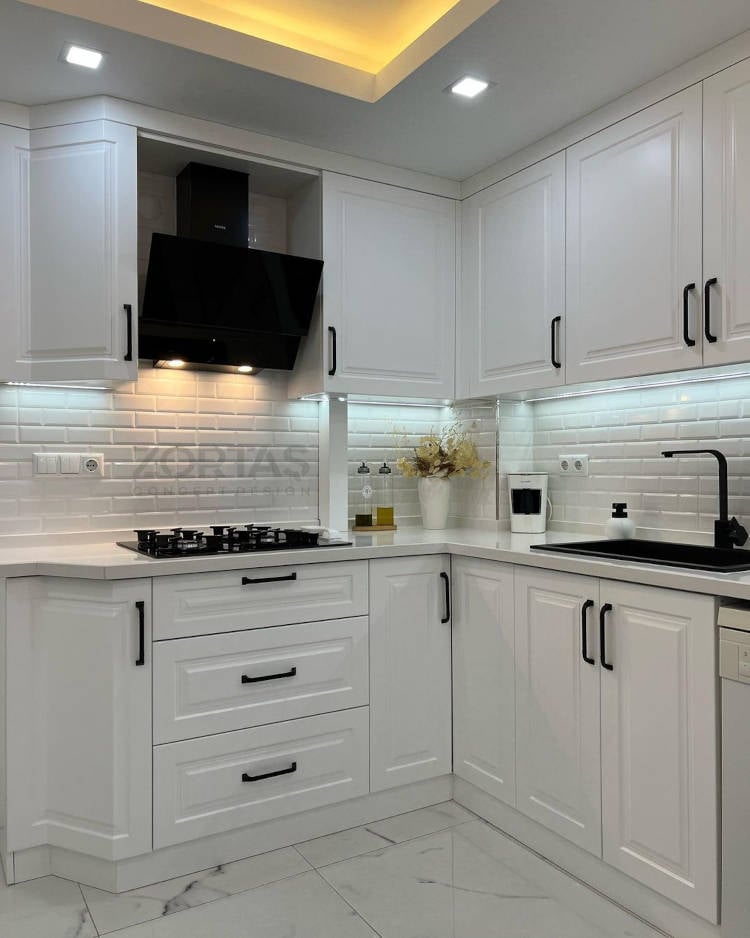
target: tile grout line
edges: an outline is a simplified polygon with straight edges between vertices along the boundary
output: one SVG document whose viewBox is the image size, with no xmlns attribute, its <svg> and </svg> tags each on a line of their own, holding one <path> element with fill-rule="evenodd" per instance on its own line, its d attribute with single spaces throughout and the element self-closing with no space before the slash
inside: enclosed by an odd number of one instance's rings
<svg viewBox="0 0 750 938">
<path fill-rule="evenodd" d="M 370 921 L 362 914 L 340 893 L 338 889 L 325 878 L 318 868 L 315 872 L 323 883 L 350 908 L 357 918 L 364 922 L 378 938 L 383 938 L 382 933 L 376 930 Z"/>
<path fill-rule="evenodd" d="M 83 903 L 94 930 L 96 934 L 97 938 L 102 938 L 86 898 L 81 883 L 76 883 L 79 889 Z"/>
</svg>

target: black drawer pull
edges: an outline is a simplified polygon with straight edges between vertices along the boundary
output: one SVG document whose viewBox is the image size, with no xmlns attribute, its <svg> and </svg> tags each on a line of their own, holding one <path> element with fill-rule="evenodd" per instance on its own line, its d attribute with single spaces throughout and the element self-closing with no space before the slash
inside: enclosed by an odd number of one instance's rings
<svg viewBox="0 0 750 938">
<path fill-rule="evenodd" d="M 711 332 L 711 288 L 717 284 L 718 280 L 714 277 L 707 280 L 704 287 L 704 331 L 705 337 L 709 343 L 715 343 L 718 337 Z"/>
<path fill-rule="evenodd" d="M 694 347 L 696 344 L 696 340 L 692 338 L 689 333 L 689 297 L 691 292 L 695 290 L 696 284 L 693 282 L 685 286 L 683 290 L 683 339 L 687 347 Z"/>
<path fill-rule="evenodd" d="M 288 671 L 286 672 L 254 677 L 243 674 L 241 677 L 241 684 L 250 684 L 269 681 L 279 679 L 295 677 L 297 673 L 297 667 L 293 667 Z"/>
<path fill-rule="evenodd" d="M 558 315 L 553 318 L 551 322 L 551 364 L 555 369 L 559 369 L 562 367 L 562 363 L 559 359 L 557 347 L 557 327 L 560 322 L 561 324 L 562 317 Z"/>
<path fill-rule="evenodd" d="M 294 572 L 288 575 L 275 577 L 250 578 L 243 576 L 241 583 L 243 585 L 253 585 L 276 582 L 282 582 L 295 581 L 298 573 Z"/>
<path fill-rule="evenodd" d="M 244 783 L 248 782 L 251 783 L 294 773 L 297 769 L 297 763 L 295 760 L 288 768 L 280 770 L 253 776 L 246 773 L 242 773 L 242 782 Z"/>
<path fill-rule="evenodd" d="M 583 603 L 581 615 L 581 651 L 583 660 L 594 667 L 596 663 L 594 658 L 588 655 L 587 640 L 587 611 L 595 605 L 594 600 L 587 600 Z"/>
<path fill-rule="evenodd" d="M 331 338 L 331 366 L 328 372 L 328 376 L 335 376 L 337 369 L 337 335 L 336 328 L 332 326 L 328 326 L 328 331 Z"/>
<path fill-rule="evenodd" d="M 124 357 L 124 361 L 128 362 L 132 361 L 133 355 L 133 333 L 132 310 L 132 304 L 125 304 L 124 308 L 126 319 L 126 351 Z"/>
<path fill-rule="evenodd" d="M 451 604 L 450 581 L 448 574 L 445 572 L 441 572 L 440 576 L 444 583 L 445 595 L 445 616 L 441 618 L 441 624 L 447 624 L 451 619 Z"/>
<path fill-rule="evenodd" d="M 614 666 L 606 661 L 606 614 L 612 610 L 612 604 L 606 603 L 600 608 L 600 658 L 602 667 L 609 671 L 614 671 Z"/>
<path fill-rule="evenodd" d="M 139 640 L 139 655 L 135 662 L 136 666 L 145 666 L 145 601 L 137 601 L 135 605 L 138 612 Z"/>
</svg>

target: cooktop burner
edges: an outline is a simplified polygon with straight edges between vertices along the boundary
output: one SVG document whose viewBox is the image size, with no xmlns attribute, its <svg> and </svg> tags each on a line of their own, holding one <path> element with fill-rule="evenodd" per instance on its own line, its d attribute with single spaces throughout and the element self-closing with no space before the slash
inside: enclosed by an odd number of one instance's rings
<svg viewBox="0 0 750 938">
<path fill-rule="evenodd" d="M 250 524 L 241 526 L 211 525 L 209 533 L 195 529 L 174 528 L 167 532 L 150 529 L 136 529 L 137 541 L 116 542 L 120 546 L 154 558 L 185 557 L 195 555 L 212 555 L 298 549 L 332 546 L 344 546 L 350 543 L 345 541 L 320 542 L 318 532 L 299 529 L 291 529 Z"/>
</svg>

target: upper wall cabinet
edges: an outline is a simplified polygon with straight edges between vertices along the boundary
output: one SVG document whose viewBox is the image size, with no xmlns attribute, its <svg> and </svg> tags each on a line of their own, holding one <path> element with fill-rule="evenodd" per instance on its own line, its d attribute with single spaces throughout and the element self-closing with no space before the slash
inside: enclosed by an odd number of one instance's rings
<svg viewBox="0 0 750 938">
<path fill-rule="evenodd" d="M 566 376 L 569 383 L 638 375 L 700 366 L 702 362 L 700 334 L 701 236 L 701 153 L 702 147 L 701 88 L 698 84 L 582 141 L 567 151 L 567 229 Z M 746 185 L 750 174 L 745 168 Z"/>
<path fill-rule="evenodd" d="M 20 308 L 19 362 L 27 364 L 30 377 L 37 379 L 134 379 L 137 374 L 137 165 L 136 128 L 104 120 L 99 120 L 31 131 L 28 158 L 28 202 L 23 215 L 22 244 L 28 247 L 27 272 Z"/>
<path fill-rule="evenodd" d="M 323 173 L 323 311 L 301 353 L 290 389 L 293 395 L 324 391 L 395 397 L 454 398 L 456 205 L 453 200 L 331 173 Z"/>
<path fill-rule="evenodd" d="M 465 201 L 462 206 L 461 323 L 458 332 L 458 397 L 472 397 L 560 385 L 564 382 L 565 228 L 565 156 L 562 152 L 500 182 Z"/>
<path fill-rule="evenodd" d="M 22 217 L 27 199 L 25 195 L 27 188 L 26 162 L 28 151 L 28 131 L 14 127 L 2 125 L 0 129 L 0 285 L 0 320 L 3 324 L 3 340 L 0 344 L 0 380 L 19 380 L 28 377 L 28 370 L 17 361 L 19 344 L 18 337 L 19 312 L 25 279 L 22 271 L 25 255 L 21 243 Z"/>
<path fill-rule="evenodd" d="M 750 64 L 746 61 L 720 73 L 704 83 L 704 270 L 705 322 L 704 361 L 708 366 L 750 360 Z"/>
</svg>

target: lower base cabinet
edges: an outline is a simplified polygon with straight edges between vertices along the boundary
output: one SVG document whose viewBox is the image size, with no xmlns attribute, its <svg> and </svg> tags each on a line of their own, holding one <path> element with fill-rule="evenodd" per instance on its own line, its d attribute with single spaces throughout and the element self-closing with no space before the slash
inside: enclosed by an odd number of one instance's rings
<svg viewBox="0 0 750 938">
<path fill-rule="evenodd" d="M 452 764 L 451 741 L 451 657 L 450 560 L 446 555 L 375 560 L 370 562 L 370 678 L 371 790 L 375 792 L 451 773 Z"/>
</svg>

